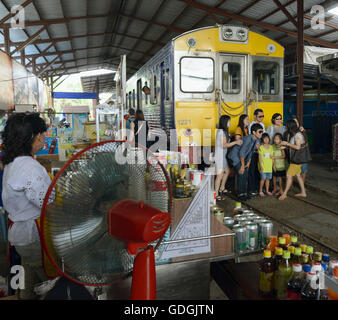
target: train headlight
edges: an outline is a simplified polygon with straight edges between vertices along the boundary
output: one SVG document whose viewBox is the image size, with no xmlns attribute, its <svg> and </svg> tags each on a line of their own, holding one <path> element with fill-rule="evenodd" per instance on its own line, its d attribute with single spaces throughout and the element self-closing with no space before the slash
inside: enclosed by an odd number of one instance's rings
<svg viewBox="0 0 338 320">
<path fill-rule="evenodd" d="M 185 132 L 183 132 L 186 137 L 190 137 L 192 134 L 193 133 L 191 129 L 189 128 L 188 128 L 183 131 Z"/>
<path fill-rule="evenodd" d="M 233 34 L 233 30 L 229 28 L 228 28 L 224 30 L 224 38 L 228 39 L 232 38 Z"/>
<path fill-rule="evenodd" d="M 244 40 L 246 38 L 246 34 L 245 30 L 241 29 L 237 31 L 237 36 L 240 40 Z"/>
</svg>

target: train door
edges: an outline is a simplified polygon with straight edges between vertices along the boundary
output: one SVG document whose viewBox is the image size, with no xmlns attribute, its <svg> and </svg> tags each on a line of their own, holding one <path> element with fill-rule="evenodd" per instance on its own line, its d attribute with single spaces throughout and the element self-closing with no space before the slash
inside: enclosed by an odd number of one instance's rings
<svg viewBox="0 0 338 320">
<path fill-rule="evenodd" d="M 219 59 L 220 76 L 219 79 L 220 82 L 219 87 L 219 115 L 227 115 L 231 116 L 231 125 L 230 132 L 234 131 L 238 123 L 238 117 L 245 112 L 247 93 L 248 74 L 247 63 L 247 55 L 231 54 L 225 54 L 221 53 Z"/>
<path fill-rule="evenodd" d="M 166 90 L 166 74 L 164 66 L 164 65 L 163 61 L 160 66 L 160 72 L 161 76 L 160 81 L 160 119 L 161 129 L 164 130 L 165 130 L 165 108 Z"/>
</svg>

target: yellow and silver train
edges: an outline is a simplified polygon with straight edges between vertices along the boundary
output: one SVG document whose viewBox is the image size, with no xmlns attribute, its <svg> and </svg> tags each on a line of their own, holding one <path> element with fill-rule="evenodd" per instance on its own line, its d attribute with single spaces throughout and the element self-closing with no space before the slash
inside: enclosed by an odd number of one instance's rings
<svg viewBox="0 0 338 320">
<path fill-rule="evenodd" d="M 163 48 L 133 75 L 127 82 L 127 108 L 133 108 L 142 110 L 152 130 L 162 129 L 169 135 L 169 130 L 174 129 L 177 134 L 176 138 L 179 146 L 196 145 L 194 146 L 214 145 L 215 137 L 215 130 L 220 116 L 226 114 L 232 117 L 230 132 L 234 131 L 237 126 L 239 116 L 244 113 L 248 114 L 251 122 L 253 118 L 253 113 L 256 108 L 262 109 L 265 115 L 264 126 L 271 126 L 271 116 L 277 112 L 283 114 L 283 78 L 284 48 L 274 41 L 243 26 L 218 25 L 211 27 L 205 27 L 187 32 L 175 38 Z M 150 94 L 145 94 L 145 88 L 150 88 Z"/>
</svg>

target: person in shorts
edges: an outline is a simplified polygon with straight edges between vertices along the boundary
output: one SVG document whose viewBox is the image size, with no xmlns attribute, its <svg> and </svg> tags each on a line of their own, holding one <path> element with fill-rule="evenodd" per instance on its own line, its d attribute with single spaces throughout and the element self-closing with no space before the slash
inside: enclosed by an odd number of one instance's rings
<svg viewBox="0 0 338 320">
<path fill-rule="evenodd" d="M 281 148 L 282 136 L 280 133 L 276 133 L 273 138 L 273 176 L 273 187 L 272 194 L 281 195 L 283 192 L 283 179 L 286 175 L 285 153 L 285 151 Z M 278 180 L 279 190 L 277 187 L 277 179 Z"/>
<path fill-rule="evenodd" d="M 264 195 L 263 190 L 264 184 L 265 186 L 267 195 L 271 196 L 273 194 L 269 191 L 270 183 L 271 178 L 272 180 L 273 161 L 272 156 L 273 158 L 273 148 L 271 144 L 270 146 L 270 138 L 268 133 L 263 133 L 262 138 L 262 144 L 259 148 L 258 152 L 259 168 L 260 173 L 259 196 L 263 197 Z"/>
</svg>

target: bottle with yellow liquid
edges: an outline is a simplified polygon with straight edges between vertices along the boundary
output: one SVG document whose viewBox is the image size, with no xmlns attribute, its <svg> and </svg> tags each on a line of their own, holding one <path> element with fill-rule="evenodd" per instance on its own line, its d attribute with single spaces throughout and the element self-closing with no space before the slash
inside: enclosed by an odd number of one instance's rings
<svg viewBox="0 0 338 320">
<path fill-rule="evenodd" d="M 259 293 L 263 296 L 271 296 L 272 294 L 273 288 L 273 284 L 274 266 L 273 261 L 270 250 L 264 250 L 263 257 L 263 258 L 260 262 L 260 276 L 259 289 Z"/>
<path fill-rule="evenodd" d="M 236 202 L 236 206 L 233 211 L 234 215 L 234 216 L 238 214 L 241 214 L 243 211 L 243 209 L 240 202 Z"/>
</svg>

